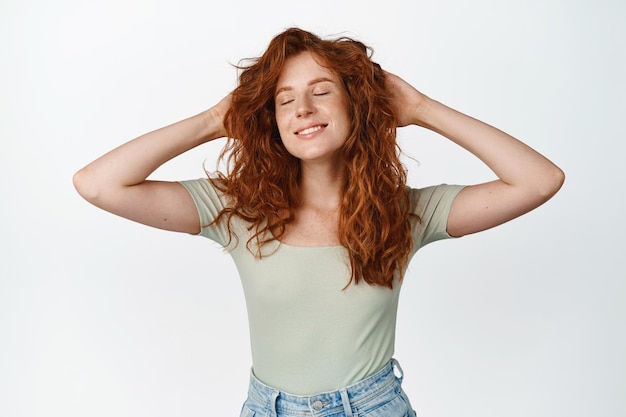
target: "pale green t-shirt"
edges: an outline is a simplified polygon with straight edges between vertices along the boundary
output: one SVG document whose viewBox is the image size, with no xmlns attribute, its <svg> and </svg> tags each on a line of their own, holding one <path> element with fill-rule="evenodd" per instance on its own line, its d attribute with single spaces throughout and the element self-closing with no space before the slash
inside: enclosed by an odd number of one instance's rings
<svg viewBox="0 0 626 417">
<path fill-rule="evenodd" d="M 390 360 L 394 351 L 396 316 L 401 284 L 397 283 L 392 290 L 362 282 L 343 290 L 351 277 L 347 252 L 343 246 L 301 247 L 275 242 L 264 246 L 263 252 L 269 254 L 258 260 L 246 247 L 249 235 L 246 222 L 234 217 L 231 226 L 239 238 L 239 245 L 235 240 L 228 246 L 229 237 L 225 222 L 202 228 L 200 235 L 212 239 L 228 249 L 237 267 L 244 290 L 248 313 L 254 374 L 263 383 L 288 393 L 304 395 L 334 390 L 350 385 L 376 372 Z M 422 189 L 409 189 L 412 211 L 422 219 L 421 223 L 412 222 L 413 248 L 411 256 L 421 247 L 431 242 L 451 237 L 445 232 L 450 205 L 462 186 L 441 185 Z M 187 188 L 196 204 L 202 225 L 208 225 L 229 201 L 205 179 L 180 182 Z"/>
</svg>

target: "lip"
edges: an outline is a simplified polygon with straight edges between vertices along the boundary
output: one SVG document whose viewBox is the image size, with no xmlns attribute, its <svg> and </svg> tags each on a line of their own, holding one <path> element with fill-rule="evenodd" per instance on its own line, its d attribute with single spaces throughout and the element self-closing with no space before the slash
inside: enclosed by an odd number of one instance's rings
<svg viewBox="0 0 626 417">
<path fill-rule="evenodd" d="M 322 123 L 314 123 L 312 124 L 306 125 L 294 132 L 295 135 L 302 136 L 307 136 L 315 134 L 320 132 L 328 126 L 328 124 Z M 312 130 L 308 132 L 309 129 L 313 129 Z M 302 132 L 306 132 L 308 133 L 304 133 Z"/>
</svg>

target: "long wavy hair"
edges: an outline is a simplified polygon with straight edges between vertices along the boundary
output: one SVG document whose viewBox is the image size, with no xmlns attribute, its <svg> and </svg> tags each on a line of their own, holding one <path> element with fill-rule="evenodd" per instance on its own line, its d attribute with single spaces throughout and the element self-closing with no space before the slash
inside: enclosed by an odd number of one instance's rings
<svg viewBox="0 0 626 417">
<path fill-rule="evenodd" d="M 396 118 L 384 86 L 384 71 L 371 60 L 372 50 L 361 42 L 344 37 L 327 41 L 309 32 L 296 28 L 290 28 L 273 38 L 264 54 L 239 65 L 239 84 L 232 94 L 232 104 L 223 121 L 229 138 L 220 158 L 226 160 L 226 174 L 219 174 L 213 183 L 233 201 L 216 218 L 215 223 L 226 217 L 232 240 L 231 220 L 235 215 L 247 222 L 252 233 L 247 243 L 247 249 L 262 258 L 261 247 L 267 243 L 280 240 L 300 203 L 300 163 L 282 144 L 276 122 L 274 96 L 278 78 L 286 60 L 305 51 L 311 52 L 319 62 L 337 74 L 347 92 L 351 114 L 351 130 L 342 150 L 345 167 L 343 194 L 339 211 L 338 239 L 348 252 L 352 274 L 349 283 L 357 284 L 362 280 L 370 284 L 392 288 L 396 276 L 401 280 L 412 245 L 409 216 L 409 202 L 406 187 L 406 172 L 399 159 L 399 150 L 396 140 Z"/>
</svg>

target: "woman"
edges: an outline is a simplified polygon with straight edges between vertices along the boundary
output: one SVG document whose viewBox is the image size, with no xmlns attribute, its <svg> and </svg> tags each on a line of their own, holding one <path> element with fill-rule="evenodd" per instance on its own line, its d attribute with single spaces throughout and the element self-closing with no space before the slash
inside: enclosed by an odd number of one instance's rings
<svg viewBox="0 0 626 417">
<path fill-rule="evenodd" d="M 560 169 L 531 148 L 493 127 L 462 114 L 420 93 L 400 78 L 384 71 L 370 59 L 368 47 L 352 39 L 325 40 L 299 29 L 289 29 L 275 37 L 264 54 L 242 69 L 238 87 L 218 104 L 203 113 L 132 140 L 84 167 L 73 178 L 78 192 L 90 202 L 113 213 L 157 228 L 202 235 L 218 242 L 230 251 L 240 274 L 247 302 L 253 358 L 249 394 L 241 415 L 401 416 L 415 415 L 394 371 L 402 373 L 393 355 L 398 294 L 408 261 L 420 247 L 439 239 L 457 237 L 494 227 L 538 207 L 558 191 L 565 177 Z M 398 158 L 394 129 L 412 124 L 432 129 L 477 156 L 499 177 L 494 181 L 465 187 L 445 185 L 418 189 L 406 188 L 406 174 Z M 228 171 L 206 179 L 179 182 L 147 181 L 148 175 L 165 162 L 205 142 L 224 136 L 230 138 L 222 156 L 228 158 Z"/>
</svg>

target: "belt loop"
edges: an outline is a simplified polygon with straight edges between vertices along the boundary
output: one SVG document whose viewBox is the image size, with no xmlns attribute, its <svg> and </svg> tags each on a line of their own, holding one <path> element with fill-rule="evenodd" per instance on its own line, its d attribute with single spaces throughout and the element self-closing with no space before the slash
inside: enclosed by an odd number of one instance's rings
<svg viewBox="0 0 626 417">
<path fill-rule="evenodd" d="M 391 361 L 392 370 L 397 369 L 397 370 L 399 374 L 397 377 L 399 379 L 400 383 L 402 382 L 404 374 L 402 369 L 397 360 L 392 358 Z M 395 376 L 395 371 L 394 374 Z"/>
<path fill-rule="evenodd" d="M 340 390 L 340 393 L 346 417 L 353 417 L 352 409 L 346 389 L 345 388 Z"/>
<path fill-rule="evenodd" d="M 277 400 L 280 394 L 280 392 L 276 390 L 273 391 L 271 398 L 270 407 L 269 407 L 272 414 L 270 415 L 273 417 L 277 417 Z"/>
</svg>

